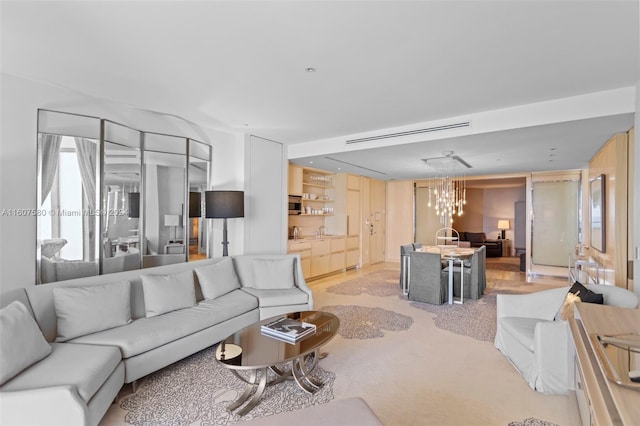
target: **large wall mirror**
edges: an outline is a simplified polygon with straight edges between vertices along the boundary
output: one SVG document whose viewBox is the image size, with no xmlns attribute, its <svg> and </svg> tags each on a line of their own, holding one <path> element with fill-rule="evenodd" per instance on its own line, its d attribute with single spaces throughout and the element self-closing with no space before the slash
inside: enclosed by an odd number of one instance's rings
<svg viewBox="0 0 640 426">
<path fill-rule="evenodd" d="M 101 228 L 102 254 L 102 273 L 109 273 L 130 270 L 139 269 L 141 264 L 140 223 L 140 190 L 142 182 L 142 132 L 110 121 L 105 120 L 103 124 L 104 140 L 102 201 Z"/>
<path fill-rule="evenodd" d="M 39 284 L 181 262 L 208 257 L 207 222 L 202 220 L 201 193 L 210 187 L 212 146 L 184 137 L 142 131 L 102 118 L 45 110 L 38 110 L 37 239 L 37 280 Z"/>
</svg>

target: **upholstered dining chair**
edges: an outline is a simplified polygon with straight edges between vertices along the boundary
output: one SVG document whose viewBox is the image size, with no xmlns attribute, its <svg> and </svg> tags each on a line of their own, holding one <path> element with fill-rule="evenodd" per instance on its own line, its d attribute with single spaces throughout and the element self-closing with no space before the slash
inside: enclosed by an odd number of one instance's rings
<svg viewBox="0 0 640 426">
<path fill-rule="evenodd" d="M 400 261 L 401 259 L 400 268 L 400 278 L 399 282 L 404 294 L 406 295 L 408 291 L 408 264 L 409 260 L 408 255 L 410 252 L 414 251 L 413 244 L 409 244 L 405 245 L 400 245 Z"/>
<path fill-rule="evenodd" d="M 434 304 L 440 304 L 444 303 L 448 296 L 447 292 L 448 284 L 448 272 L 444 272 L 441 267 L 440 253 L 430 253 L 413 251 L 408 254 L 409 262 L 408 285 L 408 296 L 409 300 L 429 303 Z"/>
<path fill-rule="evenodd" d="M 463 293 L 464 299 L 478 300 L 482 295 L 486 284 L 486 269 L 484 259 L 486 255 L 485 252 L 486 248 L 484 246 L 475 250 L 470 259 L 464 261 L 462 272 L 464 275 L 464 288 Z M 461 293 L 461 283 L 460 266 L 453 266 L 454 274 L 454 280 L 453 289 L 454 297 L 460 297 Z M 444 270 L 449 272 L 449 266 Z"/>
</svg>

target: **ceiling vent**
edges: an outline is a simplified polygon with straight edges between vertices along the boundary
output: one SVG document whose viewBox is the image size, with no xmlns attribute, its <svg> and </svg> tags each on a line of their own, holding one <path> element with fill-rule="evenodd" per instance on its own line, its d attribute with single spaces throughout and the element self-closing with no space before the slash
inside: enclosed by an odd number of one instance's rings
<svg viewBox="0 0 640 426">
<path fill-rule="evenodd" d="M 393 133 L 362 138 L 347 140 L 345 144 L 350 144 L 359 143 L 403 136 L 427 133 L 435 132 L 453 129 L 460 128 L 470 127 L 470 121 L 466 121 L 464 122 L 454 123 L 445 125 L 437 126 L 432 127 L 423 129 L 418 129 L 409 131 Z"/>
</svg>

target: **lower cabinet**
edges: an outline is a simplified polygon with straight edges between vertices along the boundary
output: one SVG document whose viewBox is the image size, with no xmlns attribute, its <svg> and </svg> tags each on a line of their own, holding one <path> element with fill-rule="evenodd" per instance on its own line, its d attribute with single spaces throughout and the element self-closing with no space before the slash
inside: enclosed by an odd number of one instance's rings
<svg viewBox="0 0 640 426">
<path fill-rule="evenodd" d="M 325 255 L 311 256 L 311 264 L 310 270 L 311 274 L 309 278 L 317 276 L 326 274 L 331 272 L 331 256 L 328 254 Z"/>
<path fill-rule="evenodd" d="M 305 279 L 311 276 L 311 243 L 304 241 L 289 241 L 288 246 L 288 253 L 299 254 L 301 258 L 301 266 L 303 274 Z"/>
<path fill-rule="evenodd" d="M 358 267 L 360 259 L 359 235 L 355 235 L 353 236 L 348 236 L 346 239 L 346 268 Z"/>
<path fill-rule="evenodd" d="M 288 242 L 288 253 L 296 253 L 301 255 L 301 265 L 305 279 L 309 279 L 314 278 L 334 272 L 342 271 L 349 267 L 348 262 L 352 262 L 352 266 L 356 266 L 359 258 L 359 252 L 358 248 L 349 250 L 346 246 L 350 243 L 348 238 L 342 237 L 323 237 L 315 239 L 296 240 Z"/>
</svg>

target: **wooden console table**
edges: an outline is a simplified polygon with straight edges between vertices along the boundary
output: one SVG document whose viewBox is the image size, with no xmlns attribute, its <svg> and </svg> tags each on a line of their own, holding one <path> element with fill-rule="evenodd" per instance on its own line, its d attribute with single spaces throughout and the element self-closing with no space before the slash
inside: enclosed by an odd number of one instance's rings
<svg viewBox="0 0 640 426">
<path fill-rule="evenodd" d="M 640 390 L 632 389 L 615 383 L 607 378 L 604 367 L 591 338 L 594 334 L 605 335 L 613 335 L 633 332 L 637 333 L 640 329 L 640 310 L 620 308 L 610 306 L 587 303 L 579 303 L 575 305 L 575 319 L 570 319 L 569 324 L 574 345 L 575 369 L 568 375 L 575 385 L 575 392 L 583 425 L 640 425 Z M 640 360 L 636 357 L 636 369 Z"/>
</svg>

